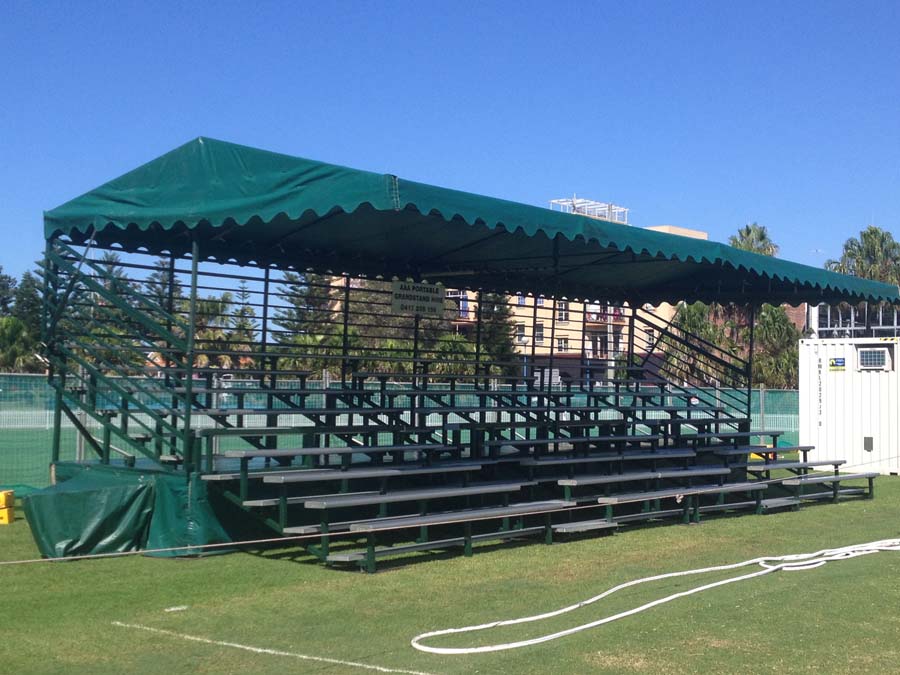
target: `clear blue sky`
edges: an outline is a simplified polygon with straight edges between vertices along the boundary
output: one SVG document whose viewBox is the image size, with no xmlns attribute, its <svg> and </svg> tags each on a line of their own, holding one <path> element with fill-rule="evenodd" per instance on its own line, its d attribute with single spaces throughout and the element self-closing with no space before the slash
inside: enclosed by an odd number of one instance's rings
<svg viewBox="0 0 900 675">
<path fill-rule="evenodd" d="M 539 205 L 571 193 L 629 206 L 634 225 L 672 224 L 703 229 L 720 241 L 751 220 L 766 225 L 787 258 L 816 265 L 839 254 L 842 242 L 871 222 L 900 234 L 900 2 L 839 2 L 450 2 L 280 2 L 11 2 L 0 3 L 0 262 L 8 273 L 21 274 L 42 250 L 42 213 L 194 137 L 202 135 Z"/>
</svg>

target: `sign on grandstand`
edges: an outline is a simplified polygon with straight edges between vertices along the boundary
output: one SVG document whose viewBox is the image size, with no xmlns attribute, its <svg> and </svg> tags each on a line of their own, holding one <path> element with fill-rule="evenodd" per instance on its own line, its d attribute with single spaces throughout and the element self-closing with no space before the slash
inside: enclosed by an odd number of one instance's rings
<svg viewBox="0 0 900 675">
<path fill-rule="evenodd" d="M 392 312 L 396 314 L 417 314 L 421 316 L 436 317 L 441 317 L 443 313 L 445 290 L 441 284 L 426 284 L 395 280 L 392 284 Z"/>
</svg>

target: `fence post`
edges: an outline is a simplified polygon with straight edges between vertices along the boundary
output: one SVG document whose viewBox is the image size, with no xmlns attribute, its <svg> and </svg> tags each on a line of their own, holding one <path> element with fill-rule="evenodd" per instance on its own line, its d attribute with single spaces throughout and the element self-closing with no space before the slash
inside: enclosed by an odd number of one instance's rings
<svg viewBox="0 0 900 675">
<path fill-rule="evenodd" d="M 765 404 L 766 392 L 765 385 L 761 383 L 759 387 L 759 401 L 760 427 L 761 431 L 766 429 L 765 416 Z"/>
</svg>

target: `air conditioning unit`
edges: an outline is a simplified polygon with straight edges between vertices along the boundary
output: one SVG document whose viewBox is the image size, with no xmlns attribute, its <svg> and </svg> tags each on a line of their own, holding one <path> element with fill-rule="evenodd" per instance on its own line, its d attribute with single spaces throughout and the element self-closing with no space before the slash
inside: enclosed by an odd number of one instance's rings
<svg viewBox="0 0 900 675">
<path fill-rule="evenodd" d="M 858 369 L 862 371 L 888 371 L 892 370 L 892 363 L 890 349 L 887 347 L 861 347 L 857 349 L 857 361 Z"/>
</svg>

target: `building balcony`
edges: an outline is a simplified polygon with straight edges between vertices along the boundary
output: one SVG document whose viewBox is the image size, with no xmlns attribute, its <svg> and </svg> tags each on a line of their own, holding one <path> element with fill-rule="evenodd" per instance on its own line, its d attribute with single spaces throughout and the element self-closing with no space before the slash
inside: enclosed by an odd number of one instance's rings
<svg viewBox="0 0 900 675">
<path fill-rule="evenodd" d="M 627 323 L 627 317 L 622 309 L 618 308 L 611 308 L 610 310 L 586 311 L 585 316 L 585 320 L 587 324 L 605 324 L 612 323 L 618 325 L 622 325 Z"/>
</svg>

